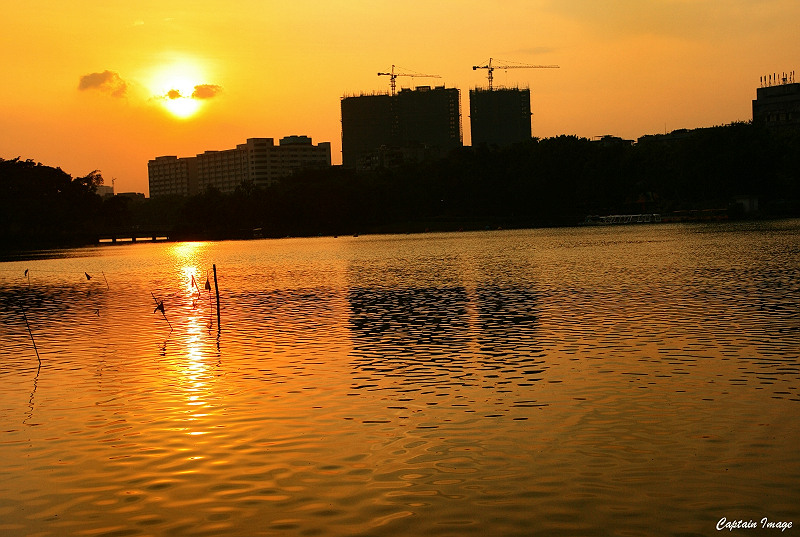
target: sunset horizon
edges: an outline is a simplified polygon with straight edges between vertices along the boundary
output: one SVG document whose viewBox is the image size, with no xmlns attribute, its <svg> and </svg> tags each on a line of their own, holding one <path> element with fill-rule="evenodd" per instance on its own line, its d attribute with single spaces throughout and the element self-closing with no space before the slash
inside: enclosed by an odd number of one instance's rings
<svg viewBox="0 0 800 537">
<path fill-rule="evenodd" d="M 0 308 L 2 312 L 0 533 L 19 536 L 460 536 L 697 536 L 725 532 L 790 536 L 800 522 L 800 300 L 800 108 L 799 0 L 463 0 L 371 2 L 359 0 L 73 2 L 6 2 L 1 36 L 4 83 L 0 85 Z"/>
</svg>

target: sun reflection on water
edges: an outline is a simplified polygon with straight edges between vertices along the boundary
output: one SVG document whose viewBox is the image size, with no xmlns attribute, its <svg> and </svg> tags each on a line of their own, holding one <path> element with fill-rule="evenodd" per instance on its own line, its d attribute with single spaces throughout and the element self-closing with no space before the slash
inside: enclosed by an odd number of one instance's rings
<svg viewBox="0 0 800 537">
<path fill-rule="evenodd" d="M 209 433 L 203 424 L 210 417 L 212 404 L 208 399 L 213 387 L 208 383 L 212 376 L 205 345 L 209 335 L 206 319 L 210 318 L 207 310 L 211 306 L 202 300 L 201 286 L 205 281 L 205 271 L 201 269 L 200 254 L 207 244 L 202 242 L 187 242 L 174 245 L 170 250 L 175 262 L 176 271 L 180 280 L 175 308 L 182 318 L 178 326 L 178 345 L 174 347 L 173 366 L 174 380 L 183 396 L 187 426 L 184 430 L 188 436 L 197 436 Z"/>
<path fill-rule="evenodd" d="M 183 264 L 192 263 L 196 263 L 199 253 L 209 244 L 205 242 L 182 242 L 180 243 L 176 243 L 169 248 L 169 253 L 173 255 L 176 259 L 176 263 Z"/>
<path fill-rule="evenodd" d="M 193 275 L 197 272 L 195 267 L 184 267 L 183 274 L 188 277 L 185 291 L 188 304 L 185 305 L 186 316 L 185 333 L 181 340 L 185 342 L 181 354 L 185 361 L 179 369 L 181 376 L 181 381 L 186 397 L 186 404 L 189 414 L 189 421 L 197 421 L 208 417 L 208 396 L 210 389 L 208 381 L 210 377 L 210 368 L 203 350 L 204 339 L 207 335 L 204 325 L 203 314 L 203 305 L 197 301 L 198 289 Z M 202 435 L 204 431 L 193 430 L 187 433 L 191 435 Z"/>
</svg>

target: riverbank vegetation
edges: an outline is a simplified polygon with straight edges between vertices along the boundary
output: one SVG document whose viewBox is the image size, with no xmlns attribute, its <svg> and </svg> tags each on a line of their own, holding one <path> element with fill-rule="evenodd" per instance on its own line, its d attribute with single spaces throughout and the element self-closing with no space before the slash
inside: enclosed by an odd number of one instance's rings
<svg viewBox="0 0 800 537">
<path fill-rule="evenodd" d="M 211 188 L 195 196 L 136 200 L 118 196 L 102 199 L 95 192 L 103 177 L 97 172 L 74 179 L 60 169 L 17 159 L 0 161 L 0 244 L 7 248 L 92 243 L 101 235 L 159 232 L 175 239 L 225 239 L 269 236 L 336 234 L 576 225 L 589 214 L 658 213 L 665 215 L 709 215 L 732 218 L 751 217 L 771 218 L 800 216 L 800 135 L 796 130 L 768 131 L 746 122 L 731 125 L 645 137 L 635 144 L 611 137 L 595 140 L 569 136 L 541 139 L 505 148 L 466 147 L 453 151 L 443 159 L 365 172 L 336 167 L 301 172 L 268 189 L 245 184 L 227 195 Z"/>
</svg>

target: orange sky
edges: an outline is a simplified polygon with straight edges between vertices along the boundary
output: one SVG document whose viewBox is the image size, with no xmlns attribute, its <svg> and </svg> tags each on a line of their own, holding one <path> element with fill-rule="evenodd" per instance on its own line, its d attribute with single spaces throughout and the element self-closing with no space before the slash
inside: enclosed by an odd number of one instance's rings
<svg viewBox="0 0 800 537">
<path fill-rule="evenodd" d="M 159 155 L 191 156 L 209 149 L 229 149 L 251 137 L 281 137 L 298 133 L 332 143 L 334 163 L 341 163 L 340 97 L 345 94 L 388 90 L 389 79 L 375 75 L 395 64 L 411 71 L 441 75 L 440 79 L 398 78 L 398 88 L 418 84 L 443 84 L 461 89 L 464 142 L 469 143 L 468 89 L 486 83 L 486 72 L 470 68 L 493 58 L 523 63 L 560 65 L 560 69 L 495 70 L 495 85 L 529 85 L 532 91 L 533 133 L 540 138 L 569 133 L 587 137 L 609 134 L 630 138 L 675 129 L 708 126 L 751 119 L 751 103 L 761 75 L 800 68 L 799 1 L 791 0 L 410 0 L 386 2 L 371 0 L 186 0 L 124 2 L 92 0 L 25 2 L 2 1 L 0 112 L 0 157 L 32 159 L 79 176 L 99 168 L 108 184 L 116 177 L 116 191 L 147 192 L 147 161 Z M 165 105 L 177 105 L 191 116 L 180 118 Z"/>
</svg>

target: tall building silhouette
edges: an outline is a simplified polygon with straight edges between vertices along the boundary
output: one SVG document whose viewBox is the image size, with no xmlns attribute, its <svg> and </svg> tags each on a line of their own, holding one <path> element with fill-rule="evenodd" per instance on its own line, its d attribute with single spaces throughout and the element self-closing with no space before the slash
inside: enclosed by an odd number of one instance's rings
<svg viewBox="0 0 800 537">
<path fill-rule="evenodd" d="M 428 157 L 442 156 L 451 150 L 462 145 L 462 140 L 459 90 L 455 88 L 420 86 L 414 89 L 401 89 L 396 95 L 376 94 L 343 97 L 341 102 L 343 166 L 365 169 L 392 165 L 410 161 L 418 161 Z"/>
<path fill-rule="evenodd" d="M 469 92 L 470 102 L 471 142 L 473 146 L 486 145 L 506 146 L 531 139 L 531 123 L 530 90 L 526 89 L 512 88 L 488 89 L 474 88 Z"/>
<path fill-rule="evenodd" d="M 161 156 L 149 161 L 148 168 L 150 196 L 155 197 L 167 195 L 193 195 L 212 187 L 224 192 L 232 192 L 243 183 L 251 183 L 256 186 L 267 187 L 301 169 L 327 167 L 331 165 L 331 142 L 324 142 L 314 145 L 311 138 L 304 136 L 287 136 L 280 140 L 279 145 L 275 145 L 273 138 L 252 138 L 232 149 L 216 151 L 206 151 L 193 157 Z"/>
<path fill-rule="evenodd" d="M 341 102 L 342 138 L 342 166 L 353 168 L 366 167 L 366 160 L 376 156 L 380 148 L 393 146 L 397 144 L 396 123 L 393 112 L 393 107 L 394 98 L 388 94 L 375 94 L 369 95 L 363 94 L 358 96 L 344 97 Z"/>
</svg>

